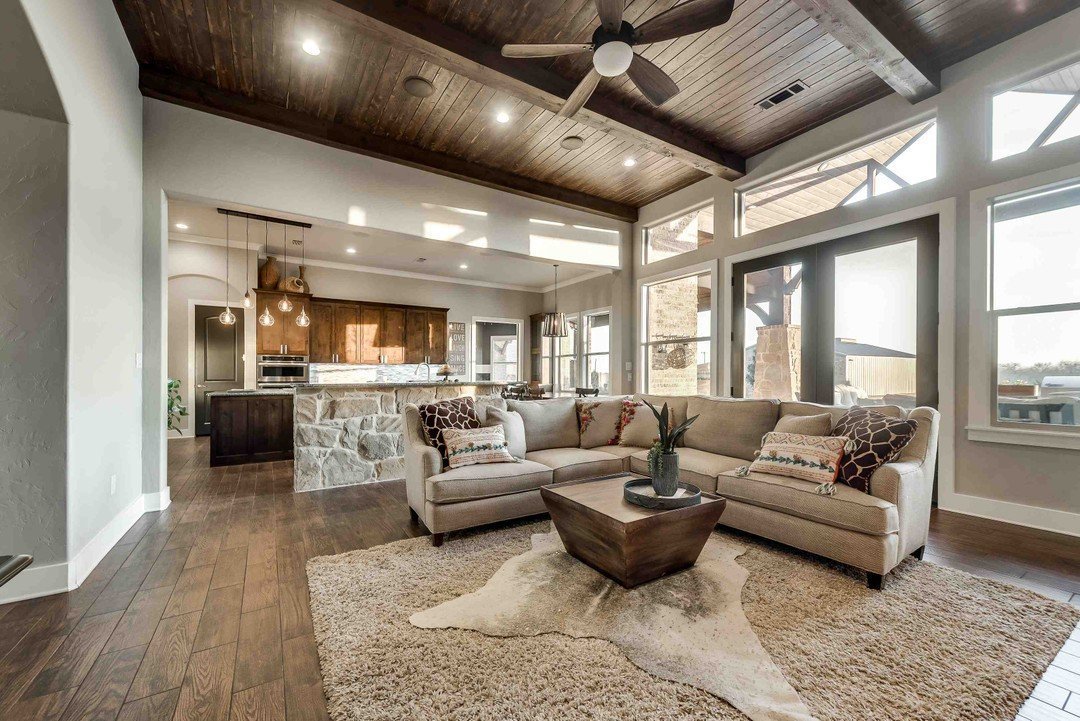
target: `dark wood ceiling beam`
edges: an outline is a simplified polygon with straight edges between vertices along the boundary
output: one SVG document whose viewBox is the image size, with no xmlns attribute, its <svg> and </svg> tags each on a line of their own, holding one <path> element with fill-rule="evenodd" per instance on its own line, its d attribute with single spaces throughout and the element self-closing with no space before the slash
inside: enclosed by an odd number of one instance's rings
<svg viewBox="0 0 1080 721">
<path fill-rule="evenodd" d="M 940 92 L 940 71 L 929 58 L 921 54 L 912 38 L 885 13 L 878 0 L 793 0 L 801 8 L 899 94 L 914 103 Z"/>
<path fill-rule="evenodd" d="M 532 61 L 504 58 L 497 47 L 489 46 L 398 0 L 306 0 L 307 5 L 322 8 L 366 34 L 392 45 L 406 49 L 439 66 L 551 112 L 558 112 L 577 84 Z M 730 179 L 741 177 L 745 172 L 745 158 L 676 129 L 668 123 L 646 115 L 597 93 L 573 119 L 637 145 L 643 148 L 675 159 L 705 172 Z"/>
<path fill-rule="evenodd" d="M 220 89 L 212 85 L 144 67 L 140 71 L 140 88 L 143 95 L 261 127 L 325 145 L 429 171 L 523 196 L 541 200 L 623 221 L 636 222 L 639 213 L 634 207 L 471 162 L 448 154 L 431 151 L 345 125 Z"/>
</svg>

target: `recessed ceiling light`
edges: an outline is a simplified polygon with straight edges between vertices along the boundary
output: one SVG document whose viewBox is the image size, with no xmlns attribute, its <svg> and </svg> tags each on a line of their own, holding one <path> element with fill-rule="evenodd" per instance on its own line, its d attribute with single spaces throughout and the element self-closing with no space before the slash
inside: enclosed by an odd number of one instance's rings
<svg viewBox="0 0 1080 721">
<path fill-rule="evenodd" d="M 302 48 L 308 55 L 317 56 L 321 53 L 321 49 L 315 40 L 311 39 L 305 39 L 302 44 Z"/>
<path fill-rule="evenodd" d="M 347 249 L 346 247 L 346 252 L 350 254 L 356 254 L 357 250 L 353 247 L 348 247 Z"/>
<path fill-rule="evenodd" d="M 468 269 L 469 266 L 467 264 L 463 263 L 459 265 L 459 268 L 463 270 Z"/>
<path fill-rule="evenodd" d="M 510 118 L 509 114 L 504 111 L 500 111 L 496 116 L 497 122 L 504 124 L 509 122 Z"/>
<path fill-rule="evenodd" d="M 623 164 L 626 167 L 632 167 L 636 165 L 637 161 L 631 157 L 627 157 L 629 158 L 624 159 Z"/>
<path fill-rule="evenodd" d="M 561 139 L 560 144 L 563 149 L 574 150 L 581 148 L 585 142 L 580 136 L 572 135 L 571 136 L 567 136 Z"/>
<path fill-rule="evenodd" d="M 181 230 L 186 230 L 190 227 L 186 224 L 182 223 L 176 223 L 174 228 Z"/>
<path fill-rule="evenodd" d="M 407 93 L 415 97 L 424 98 L 431 96 L 435 90 L 433 84 L 425 78 L 418 76 L 410 76 L 403 81 L 403 87 Z"/>
</svg>

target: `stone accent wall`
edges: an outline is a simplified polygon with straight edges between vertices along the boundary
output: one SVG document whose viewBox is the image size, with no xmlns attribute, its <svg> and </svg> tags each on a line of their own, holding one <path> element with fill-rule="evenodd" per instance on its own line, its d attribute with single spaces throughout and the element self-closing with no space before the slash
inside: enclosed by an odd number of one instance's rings
<svg viewBox="0 0 1080 721">
<path fill-rule="evenodd" d="M 777 398 L 783 400 L 796 400 L 796 390 L 800 388 L 801 356 L 801 325 L 773 325 L 759 327 L 755 352 L 754 382 L 752 398 Z"/>
<path fill-rule="evenodd" d="M 392 386 L 328 386 L 296 389 L 294 403 L 294 490 L 299 492 L 355 484 L 404 478 L 404 442 L 401 412 L 408 403 L 420 404 L 468 395 L 479 398 L 499 395 L 503 385 L 449 385 L 396 387 Z"/>
</svg>

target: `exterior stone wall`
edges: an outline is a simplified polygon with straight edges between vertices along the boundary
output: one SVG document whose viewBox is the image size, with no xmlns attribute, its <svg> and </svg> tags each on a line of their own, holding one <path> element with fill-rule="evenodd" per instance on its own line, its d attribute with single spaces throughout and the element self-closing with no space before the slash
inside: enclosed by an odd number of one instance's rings
<svg viewBox="0 0 1080 721">
<path fill-rule="evenodd" d="M 434 384 L 401 386 L 389 385 L 319 386 L 296 389 L 294 403 L 294 490 L 298 492 L 404 478 L 404 445 L 402 411 L 407 403 L 419 404 L 468 395 L 480 398 L 500 395 L 503 384 Z"/>
<path fill-rule="evenodd" d="M 800 384 L 801 360 L 801 325 L 782 325 L 762 326 L 757 329 L 757 340 L 755 356 L 754 383 L 752 394 L 753 398 L 777 398 L 783 400 L 796 400 Z"/>
</svg>

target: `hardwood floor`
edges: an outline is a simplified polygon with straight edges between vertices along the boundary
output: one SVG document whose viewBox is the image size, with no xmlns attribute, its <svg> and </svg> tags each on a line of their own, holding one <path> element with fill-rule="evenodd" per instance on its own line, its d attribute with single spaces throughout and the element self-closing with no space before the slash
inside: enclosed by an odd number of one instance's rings
<svg viewBox="0 0 1080 721">
<path fill-rule="evenodd" d="M 265 719 L 314 720 L 327 718 L 310 615 L 304 565 L 309 557 L 347 551 L 423 534 L 423 529 L 410 521 L 402 481 L 299 494 L 293 494 L 291 461 L 209 469 L 206 439 L 169 443 L 169 473 L 173 502 L 167 510 L 143 515 L 77 591 L 0 606 L 0 719 L 223 720 Z M 1080 540 L 943 512 L 934 512 L 926 560 L 1015 583 L 1080 606 Z M 1080 631 L 1058 657 L 1020 716 L 1031 721 L 1080 718 Z"/>
</svg>

